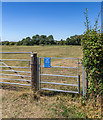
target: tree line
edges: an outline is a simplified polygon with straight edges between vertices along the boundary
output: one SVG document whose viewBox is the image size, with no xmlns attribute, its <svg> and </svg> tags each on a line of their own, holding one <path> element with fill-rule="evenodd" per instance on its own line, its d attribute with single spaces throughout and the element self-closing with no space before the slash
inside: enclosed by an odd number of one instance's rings
<svg viewBox="0 0 103 120">
<path fill-rule="evenodd" d="M 28 37 L 24 38 L 21 40 L 17 42 L 13 42 L 12 40 L 12 42 L 6 41 L 2 41 L 1 44 L 4 45 L 22 45 L 26 46 L 41 45 L 81 45 L 81 40 L 83 36 L 84 35 L 76 35 L 68 37 L 66 40 L 61 39 L 60 41 L 54 40 L 54 39 L 53 35 L 45 36 L 47 35 L 40 35 L 36 34 L 38 35 L 32 36 L 32 38 Z"/>
</svg>

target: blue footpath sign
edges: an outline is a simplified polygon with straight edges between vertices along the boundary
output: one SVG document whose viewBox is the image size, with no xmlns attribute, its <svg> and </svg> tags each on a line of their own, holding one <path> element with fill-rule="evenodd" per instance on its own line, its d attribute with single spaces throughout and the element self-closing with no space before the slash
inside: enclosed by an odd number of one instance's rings
<svg viewBox="0 0 103 120">
<path fill-rule="evenodd" d="M 50 68 L 51 66 L 51 58 L 49 57 L 45 57 L 44 60 L 44 67 L 46 68 Z"/>
</svg>

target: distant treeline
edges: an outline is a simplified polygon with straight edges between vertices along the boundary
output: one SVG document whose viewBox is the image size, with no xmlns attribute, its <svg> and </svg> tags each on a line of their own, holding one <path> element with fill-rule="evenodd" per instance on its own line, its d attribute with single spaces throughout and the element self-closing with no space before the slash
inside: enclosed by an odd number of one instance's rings
<svg viewBox="0 0 103 120">
<path fill-rule="evenodd" d="M 38 34 L 32 37 L 33 38 L 27 37 L 22 39 L 21 41 L 15 42 L 11 41 L 13 42 L 6 41 L 2 41 L 1 44 L 4 45 L 22 45 L 26 46 L 41 45 L 81 45 L 81 37 L 82 39 L 83 35 L 76 35 L 69 37 L 65 40 L 61 39 L 60 41 L 54 40 L 54 39 L 53 35 L 45 36 L 47 35 L 38 35 Z"/>
</svg>

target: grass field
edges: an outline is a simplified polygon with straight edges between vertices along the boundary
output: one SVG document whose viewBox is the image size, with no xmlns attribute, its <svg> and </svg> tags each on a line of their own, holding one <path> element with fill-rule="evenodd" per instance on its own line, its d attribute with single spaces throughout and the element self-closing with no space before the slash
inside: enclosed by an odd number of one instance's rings
<svg viewBox="0 0 103 120">
<path fill-rule="evenodd" d="M 30 87 L 26 87 L 11 85 L 2 85 L 2 117 L 5 118 L 99 118 L 101 117 L 101 113 L 100 102 L 99 100 L 95 102 L 94 100 L 87 100 L 89 101 L 82 100 L 82 95 L 68 93 L 64 93 L 45 91 L 41 90 L 37 93 L 38 99 L 39 100 L 34 100 L 32 94 Z M 82 50 L 81 46 L 2 46 L 2 52 L 29 52 L 34 51 L 32 52 L 37 52 L 39 57 L 54 57 L 73 58 L 77 58 L 82 59 Z M 76 75 L 78 71 L 73 70 L 63 69 L 52 68 L 54 69 L 42 69 L 42 73 L 49 74 L 53 74 L 68 75 L 68 74 L 72 75 Z M 63 60 L 59 59 L 61 60 L 52 60 L 52 65 L 59 66 L 59 65 L 72 67 L 76 67 L 77 65 L 77 61 L 69 60 Z M 70 79 L 55 77 L 43 77 L 40 79 L 47 81 L 53 81 L 51 82 L 57 81 L 67 83 L 65 82 L 73 83 L 78 82 L 74 79 Z M 2 55 L 3 60 L 4 59 L 30 59 L 30 54 L 26 55 L 17 55 L 13 54 L 7 55 Z M 16 66 L 28 66 L 28 62 L 13 62 L 9 61 L 11 62 L 5 62 L 9 65 Z M 60 86 L 48 85 L 46 86 L 44 83 L 43 87 L 57 88 L 58 86 L 58 89 L 72 90 L 76 90 L 76 88 L 70 87 L 64 87 L 64 88 Z M 82 68 L 80 64 L 80 67 L 79 72 L 81 79 L 81 93 L 82 91 Z M 16 77 L 9 76 L 5 76 L 11 79 Z M 42 60 L 42 64 L 43 66 L 43 62 Z M 28 75 L 30 74 L 25 74 Z"/>
</svg>

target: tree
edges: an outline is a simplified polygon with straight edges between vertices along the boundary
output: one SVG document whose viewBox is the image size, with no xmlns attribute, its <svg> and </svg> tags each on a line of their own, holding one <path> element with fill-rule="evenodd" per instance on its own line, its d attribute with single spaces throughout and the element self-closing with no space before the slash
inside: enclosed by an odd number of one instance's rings
<svg viewBox="0 0 103 120">
<path fill-rule="evenodd" d="M 36 41 L 36 36 L 33 36 L 31 41 L 32 45 L 35 45 L 37 40 Z"/>
<path fill-rule="evenodd" d="M 61 41 L 58 43 L 61 45 L 65 45 L 66 44 L 66 40 L 65 42 L 62 38 Z"/>
<path fill-rule="evenodd" d="M 70 36 L 70 40 L 68 39 L 69 40 L 69 44 L 72 45 L 81 45 L 81 35 L 73 35 L 75 36 Z"/>
<path fill-rule="evenodd" d="M 36 35 L 36 40 L 39 40 L 39 36 L 40 37 L 37 33 Z"/>
<path fill-rule="evenodd" d="M 54 40 L 53 35 L 49 35 L 48 37 L 49 43 L 50 41 L 51 45 L 56 44 Z"/>
<path fill-rule="evenodd" d="M 13 42 L 9 42 L 9 45 L 14 45 L 16 43 Z"/>
<path fill-rule="evenodd" d="M 31 45 L 32 45 L 31 42 L 31 38 L 29 37 L 25 37 L 27 38 L 22 40 L 23 44 L 21 45 L 28 45 L 26 46 Z"/>
<path fill-rule="evenodd" d="M 6 40 L 5 45 L 9 45 L 9 41 L 7 41 Z"/>
<path fill-rule="evenodd" d="M 68 37 L 66 40 L 66 45 L 70 45 L 70 40 L 72 40 Z"/>
<path fill-rule="evenodd" d="M 53 35 L 49 35 L 48 38 L 49 41 L 54 41 Z"/>
<path fill-rule="evenodd" d="M 15 44 L 18 45 L 22 45 L 24 43 L 21 41 L 19 41 Z"/>
<path fill-rule="evenodd" d="M 40 39 L 39 44 L 45 44 L 46 42 L 46 40 L 47 36 L 45 35 L 41 35 L 39 39 Z"/>
</svg>

